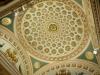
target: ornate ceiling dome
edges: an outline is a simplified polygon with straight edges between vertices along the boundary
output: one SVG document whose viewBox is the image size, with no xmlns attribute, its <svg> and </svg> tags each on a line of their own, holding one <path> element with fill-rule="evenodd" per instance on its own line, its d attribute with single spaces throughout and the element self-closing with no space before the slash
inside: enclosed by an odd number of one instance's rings
<svg viewBox="0 0 100 75">
<path fill-rule="evenodd" d="M 83 11 L 83 10 L 78 4 L 71 0 L 51 0 L 53 1 L 45 0 L 38 1 L 34 1 L 34 2 L 32 7 L 27 9 L 27 11 L 23 11 L 21 14 L 19 13 L 16 20 L 15 31 L 16 35 L 19 39 L 23 46 L 28 50 L 31 55 L 44 60 L 50 61 L 61 60 L 66 60 L 75 57 L 83 52 L 85 47 L 89 40 L 87 22 L 86 17 Z"/>
</svg>

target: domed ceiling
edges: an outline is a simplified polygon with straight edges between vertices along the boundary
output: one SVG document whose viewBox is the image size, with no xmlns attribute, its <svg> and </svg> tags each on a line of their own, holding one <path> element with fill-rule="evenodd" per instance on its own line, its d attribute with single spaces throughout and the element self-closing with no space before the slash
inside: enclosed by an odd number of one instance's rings
<svg viewBox="0 0 100 75">
<path fill-rule="evenodd" d="M 34 0 L 30 2 L 30 5 L 26 6 L 27 5 L 23 5 L 23 10 L 21 11 L 17 10 L 16 12 L 9 15 L 5 17 L 1 18 L 0 22 L 2 26 L 0 28 L 2 33 L 4 30 L 4 34 L 8 33 L 7 34 L 7 36 L 1 35 L 4 37 L 0 37 L 0 44 L 3 45 L 4 43 L 4 46 L 0 48 L 4 53 L 7 53 L 8 49 L 9 49 L 16 54 L 18 63 L 17 64 L 15 63 L 19 70 L 23 75 L 100 75 L 100 69 L 98 66 L 98 62 L 95 55 L 93 53 L 94 48 L 90 33 L 89 23 L 88 20 L 87 15 L 84 8 L 82 0 Z M 16 47 L 18 43 L 19 47 L 16 48 Z M 4 39 L 6 38 L 10 39 L 8 40 Z M 17 53 L 11 50 L 15 50 Z M 11 37 L 11 39 L 9 38 L 7 37 Z M 22 50 L 19 49 L 22 48 Z"/>
<path fill-rule="evenodd" d="M 84 27 L 87 26 L 86 16 L 85 16 L 83 11 L 82 10 L 78 5 L 73 2 L 69 0 L 70 1 L 64 1 L 66 2 L 61 1 L 57 0 L 59 1 L 43 1 L 41 2 L 39 1 L 34 5 L 22 14 L 20 15 L 23 17 L 18 16 L 18 22 L 15 23 L 17 23 L 15 26 L 15 32 L 22 43 L 23 43 L 24 47 L 27 47 L 29 52 L 33 55 L 42 59 L 50 61 L 61 60 L 69 59 L 74 57 L 79 54 L 83 52 L 83 49 L 86 45 L 89 40 L 87 29 L 88 31 L 88 29 Z"/>
</svg>

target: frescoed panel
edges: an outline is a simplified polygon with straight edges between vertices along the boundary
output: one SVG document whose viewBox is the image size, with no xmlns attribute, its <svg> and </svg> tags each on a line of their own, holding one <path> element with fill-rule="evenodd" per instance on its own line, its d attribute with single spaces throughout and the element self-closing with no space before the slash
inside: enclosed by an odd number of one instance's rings
<svg viewBox="0 0 100 75">
<path fill-rule="evenodd" d="M 88 46 L 84 52 L 84 53 L 79 56 L 78 59 L 81 59 L 93 62 L 97 64 L 98 64 L 96 56 L 93 51 L 94 51 L 93 45 L 91 41 Z"/>
<path fill-rule="evenodd" d="M 0 24 L 4 26 L 9 29 L 9 30 L 13 32 L 14 30 L 13 31 L 14 20 L 15 14 L 13 13 L 10 14 L 1 18 L 0 19 Z"/>
<path fill-rule="evenodd" d="M 10 43 L 5 40 L 0 38 L 0 51 L 4 52 L 9 60 L 14 63 L 16 63 L 16 66 L 18 62 L 18 58 L 16 50 L 11 44 L 8 44 Z M 17 67 L 18 67 L 18 66 L 17 65 Z"/>
</svg>

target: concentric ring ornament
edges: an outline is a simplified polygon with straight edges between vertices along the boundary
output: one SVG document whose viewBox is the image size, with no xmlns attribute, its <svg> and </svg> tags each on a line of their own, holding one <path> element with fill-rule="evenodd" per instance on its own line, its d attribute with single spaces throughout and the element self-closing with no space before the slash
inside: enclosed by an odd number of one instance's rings
<svg viewBox="0 0 100 75">
<path fill-rule="evenodd" d="M 35 1 L 32 7 L 27 9 L 27 11 L 20 12 L 16 18 L 16 24 L 14 28 L 16 36 L 17 36 L 23 46 L 31 55 L 43 60 L 50 61 L 57 61 L 66 60 L 79 56 L 85 49 L 83 48 L 87 47 L 87 46 L 89 42 L 88 27 L 87 28 L 88 23 L 86 19 L 86 17 L 85 13 L 84 13 L 82 8 L 76 3 L 72 0 L 40 0 L 42 1 L 39 0 Z"/>
</svg>

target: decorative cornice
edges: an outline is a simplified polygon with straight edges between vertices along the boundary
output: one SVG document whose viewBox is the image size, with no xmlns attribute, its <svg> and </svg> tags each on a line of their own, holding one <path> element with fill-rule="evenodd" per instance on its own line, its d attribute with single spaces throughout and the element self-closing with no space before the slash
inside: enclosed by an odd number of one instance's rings
<svg viewBox="0 0 100 75">
<path fill-rule="evenodd" d="M 0 52 L 0 64 L 12 75 L 21 75 L 19 71 L 18 70 L 15 65 L 8 60 L 5 55 L 1 50 Z"/>
<path fill-rule="evenodd" d="M 98 45 L 100 46 L 100 1 L 98 0 L 90 0 L 92 9 L 93 15 L 95 26 L 96 33 L 97 35 Z M 99 46 L 99 50 L 96 52 L 98 52 L 97 55 L 96 55 L 99 66 L 100 66 L 100 48 Z"/>
<path fill-rule="evenodd" d="M 90 0 L 92 9 L 94 19 L 96 31 L 99 44 L 100 44 L 100 9 L 99 0 Z"/>
</svg>

